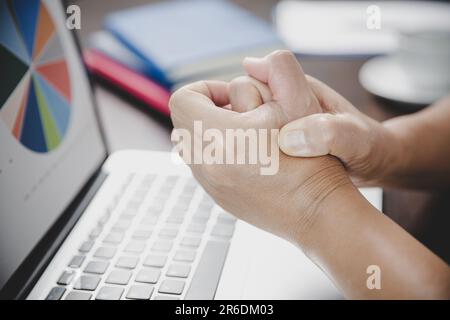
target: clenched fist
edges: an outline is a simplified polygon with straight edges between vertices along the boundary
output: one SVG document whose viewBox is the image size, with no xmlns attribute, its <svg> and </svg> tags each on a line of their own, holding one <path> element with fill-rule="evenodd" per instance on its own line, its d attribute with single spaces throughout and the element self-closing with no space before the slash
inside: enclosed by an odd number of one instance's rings
<svg viewBox="0 0 450 320">
<path fill-rule="evenodd" d="M 357 193 L 340 161 L 331 156 L 303 159 L 294 158 L 278 153 L 279 171 L 272 175 L 261 175 L 261 164 L 241 163 L 223 164 L 189 163 L 193 174 L 211 196 L 225 209 L 246 221 L 298 244 L 306 241 L 312 225 L 321 213 L 327 199 L 331 199 L 330 195 L 343 191 Z M 213 81 L 197 82 L 182 88 L 174 93 L 170 101 L 171 115 L 175 129 L 188 129 L 196 140 L 205 138 L 194 133 L 194 121 L 201 121 L 203 129 L 216 129 L 225 134 L 225 130 L 250 129 L 264 130 L 270 134 L 270 129 L 279 129 L 291 121 L 321 111 L 321 107 L 295 57 L 288 51 L 278 51 L 260 60 L 247 60 L 244 65 L 250 76 L 238 78 L 229 83 Z M 244 150 L 234 150 L 236 158 L 251 159 L 253 149 L 249 147 Z M 267 141 L 267 151 L 278 147 L 278 143 L 269 137 Z M 222 153 L 227 153 L 227 143 L 221 141 Z"/>
</svg>

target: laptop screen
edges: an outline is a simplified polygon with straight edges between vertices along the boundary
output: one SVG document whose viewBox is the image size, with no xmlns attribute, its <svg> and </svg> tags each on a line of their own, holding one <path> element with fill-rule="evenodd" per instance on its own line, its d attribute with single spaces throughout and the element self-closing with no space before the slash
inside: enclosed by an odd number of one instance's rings
<svg viewBox="0 0 450 320">
<path fill-rule="evenodd" d="M 38 242 L 67 207 L 105 158 L 106 153 L 92 103 L 89 85 L 73 36 L 66 25 L 65 7 L 58 0 L 0 0 L 0 276 L 0 290 Z"/>
</svg>

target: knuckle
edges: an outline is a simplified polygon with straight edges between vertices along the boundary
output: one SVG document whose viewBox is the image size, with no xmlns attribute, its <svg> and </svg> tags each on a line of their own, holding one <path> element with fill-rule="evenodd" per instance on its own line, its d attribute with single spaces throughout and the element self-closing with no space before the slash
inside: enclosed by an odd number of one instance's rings
<svg viewBox="0 0 450 320">
<path fill-rule="evenodd" d="M 169 100 L 169 108 L 171 112 L 171 113 L 175 113 L 180 107 L 183 103 L 186 97 L 187 93 L 186 94 L 187 88 L 185 87 L 183 87 L 179 89 L 172 94 Z"/>
<path fill-rule="evenodd" d="M 251 100 L 256 100 L 259 96 L 258 92 L 256 88 L 253 84 L 249 77 L 245 76 L 241 76 L 234 79 L 229 83 L 228 87 L 230 98 L 236 100 L 230 102 L 246 102 L 250 103 L 255 102 Z"/>
<path fill-rule="evenodd" d="M 241 86 L 245 86 L 252 85 L 252 83 L 249 77 L 247 76 L 241 76 L 234 78 L 229 84 L 230 88 L 236 88 L 236 87 L 240 88 Z"/>
<path fill-rule="evenodd" d="M 281 49 L 282 50 L 277 50 L 272 53 L 271 56 L 272 58 L 277 59 L 295 59 L 295 58 L 294 54 L 290 51 L 289 50 Z"/>
<path fill-rule="evenodd" d="M 337 128 L 337 123 L 335 120 L 334 116 L 330 114 L 321 114 L 317 116 L 317 124 L 321 130 L 322 132 L 322 136 L 325 143 L 329 146 L 333 145 L 334 141 L 335 143 Z"/>
</svg>

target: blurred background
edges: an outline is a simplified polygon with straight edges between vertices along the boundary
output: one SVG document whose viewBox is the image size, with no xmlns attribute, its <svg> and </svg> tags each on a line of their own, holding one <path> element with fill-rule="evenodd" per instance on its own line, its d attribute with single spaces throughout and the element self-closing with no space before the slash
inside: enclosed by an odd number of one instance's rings
<svg viewBox="0 0 450 320">
<path fill-rule="evenodd" d="M 450 3 L 443 1 L 376 1 L 284 1 L 268 0 L 192 1 L 104 0 L 72 0 L 67 4 L 75 4 L 81 7 L 81 27 L 79 34 L 86 61 L 94 80 L 94 89 L 100 115 L 111 151 L 123 149 L 144 149 L 168 151 L 173 147 L 170 141 L 171 124 L 168 117 L 167 102 L 171 92 L 187 82 L 205 78 L 227 79 L 242 73 L 239 61 L 246 55 L 262 55 L 278 48 L 287 48 L 296 52 L 305 72 L 325 82 L 345 97 L 363 112 L 380 121 L 403 114 L 417 111 L 450 92 Z M 450 249 L 442 244 L 450 241 L 447 229 L 450 222 L 448 192 L 421 192 L 397 190 L 384 190 L 384 212 L 450 263 Z"/>
</svg>

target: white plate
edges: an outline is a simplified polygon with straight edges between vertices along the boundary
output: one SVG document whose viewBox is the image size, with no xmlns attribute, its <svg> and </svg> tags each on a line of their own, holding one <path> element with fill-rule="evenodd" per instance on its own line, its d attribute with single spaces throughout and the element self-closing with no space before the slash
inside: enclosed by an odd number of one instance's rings
<svg viewBox="0 0 450 320">
<path fill-rule="evenodd" d="M 408 75 L 406 70 L 399 64 L 394 56 L 383 56 L 371 59 L 364 64 L 360 70 L 359 77 L 360 82 L 365 89 L 377 96 L 404 103 L 420 105 L 428 105 L 449 93 L 440 89 L 428 88 L 426 89 L 422 88 L 418 89 Z"/>
</svg>

